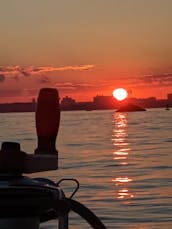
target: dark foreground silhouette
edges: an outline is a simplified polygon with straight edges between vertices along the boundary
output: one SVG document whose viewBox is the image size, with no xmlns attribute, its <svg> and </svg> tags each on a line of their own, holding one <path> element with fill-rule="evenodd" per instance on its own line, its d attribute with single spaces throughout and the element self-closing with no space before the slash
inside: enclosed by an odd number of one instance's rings
<svg viewBox="0 0 172 229">
<path fill-rule="evenodd" d="M 19 143 L 11 142 L 3 142 L 0 151 L 0 228 L 11 229 L 39 229 L 41 223 L 54 219 L 58 219 L 59 229 L 68 229 L 68 216 L 70 211 L 73 211 L 79 215 L 84 219 L 95 229 L 106 229 L 106 228 L 97 216 L 89 209 L 82 204 L 72 198 L 79 188 L 79 182 L 75 179 L 62 179 L 56 183 L 48 179 L 42 178 L 31 178 L 23 175 L 23 173 L 28 174 L 43 171 L 58 169 L 58 152 L 56 149 L 56 139 L 59 127 L 60 120 L 59 97 L 56 89 L 46 88 L 41 90 L 39 95 L 36 116 L 36 127 L 38 143 L 36 150 L 32 155 L 25 152 L 21 151 Z M 75 184 L 74 191 L 68 199 L 60 186 L 63 181 L 71 181 Z"/>
</svg>

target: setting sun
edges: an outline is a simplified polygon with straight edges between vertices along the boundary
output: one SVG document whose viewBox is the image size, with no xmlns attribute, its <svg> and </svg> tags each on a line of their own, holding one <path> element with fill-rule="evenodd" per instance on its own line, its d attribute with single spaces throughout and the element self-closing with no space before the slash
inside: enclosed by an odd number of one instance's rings
<svg viewBox="0 0 172 229">
<path fill-rule="evenodd" d="M 115 98 L 120 101 L 125 100 L 123 99 L 127 98 L 128 94 L 126 90 L 122 88 L 118 88 L 114 90 L 113 93 L 114 98 Z"/>
</svg>

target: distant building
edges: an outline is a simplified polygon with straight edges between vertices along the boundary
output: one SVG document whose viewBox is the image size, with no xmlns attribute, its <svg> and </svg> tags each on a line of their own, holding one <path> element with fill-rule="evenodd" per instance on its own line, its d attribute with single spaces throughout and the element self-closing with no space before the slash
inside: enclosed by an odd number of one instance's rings
<svg viewBox="0 0 172 229">
<path fill-rule="evenodd" d="M 152 106 L 152 108 L 157 106 L 157 101 L 155 97 L 150 97 L 148 98 L 130 98 L 129 101 L 134 104 L 140 106 L 142 106 L 146 108 L 151 108 Z"/>
<path fill-rule="evenodd" d="M 62 110 L 67 110 L 72 109 L 73 110 L 76 105 L 76 101 L 73 99 L 67 96 L 65 97 L 61 100 L 61 102 L 60 106 Z"/>
<path fill-rule="evenodd" d="M 117 101 L 113 96 L 106 96 L 100 95 L 102 96 L 97 95 L 97 96 L 93 98 L 93 101 L 95 108 L 100 109 L 111 109 L 116 108 L 118 102 Z"/>
<path fill-rule="evenodd" d="M 65 106 L 66 105 L 72 105 L 70 104 L 74 105 L 76 103 L 75 100 L 67 96 L 66 96 L 62 99 L 61 104 L 61 105 Z"/>
</svg>

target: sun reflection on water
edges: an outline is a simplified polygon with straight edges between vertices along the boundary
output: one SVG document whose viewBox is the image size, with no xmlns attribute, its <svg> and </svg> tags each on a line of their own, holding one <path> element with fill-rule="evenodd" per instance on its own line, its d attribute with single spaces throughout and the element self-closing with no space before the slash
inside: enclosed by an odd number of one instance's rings
<svg viewBox="0 0 172 229">
<path fill-rule="evenodd" d="M 114 115 L 114 127 L 112 139 L 115 151 L 113 153 L 113 159 L 116 165 L 122 166 L 122 167 L 118 169 L 118 176 L 113 178 L 112 181 L 115 185 L 114 187 L 115 191 L 115 199 L 120 200 L 129 200 L 135 196 L 133 195 L 129 189 L 129 185 L 133 180 L 132 178 L 128 177 L 123 166 L 129 165 L 128 164 L 128 162 L 131 149 L 130 150 L 130 145 L 127 141 L 127 115 L 126 113 L 122 113 L 116 112 Z M 131 202 L 127 202 L 128 205 Z"/>
</svg>

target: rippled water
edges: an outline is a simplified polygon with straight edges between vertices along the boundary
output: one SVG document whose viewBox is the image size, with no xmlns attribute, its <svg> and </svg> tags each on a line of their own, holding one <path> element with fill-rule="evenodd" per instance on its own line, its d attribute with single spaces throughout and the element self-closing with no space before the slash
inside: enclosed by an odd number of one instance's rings
<svg viewBox="0 0 172 229">
<path fill-rule="evenodd" d="M 57 181 L 61 178 L 75 178 L 79 180 L 80 184 L 80 189 L 75 196 L 75 199 L 83 203 L 95 212 L 109 229 L 117 228 L 128 229 L 168 229 L 172 228 L 172 122 L 172 111 L 166 111 L 162 109 L 153 109 L 146 112 L 116 113 L 113 111 L 92 111 L 62 112 L 60 128 L 57 143 L 57 147 L 59 151 L 59 170 L 55 171 L 40 173 L 31 176 L 43 176 Z M 32 153 L 36 147 L 36 139 L 34 119 L 34 113 L 12 113 L 10 114 L 0 114 L 0 141 L 16 141 L 21 143 L 22 150 Z M 70 216 L 70 229 L 85 229 L 89 228 L 88 224 L 73 212 Z M 57 221 L 52 221 L 47 224 L 43 224 L 41 228 L 57 228 Z M 67 197 L 71 193 L 73 184 L 69 183 L 64 186 Z"/>
</svg>

